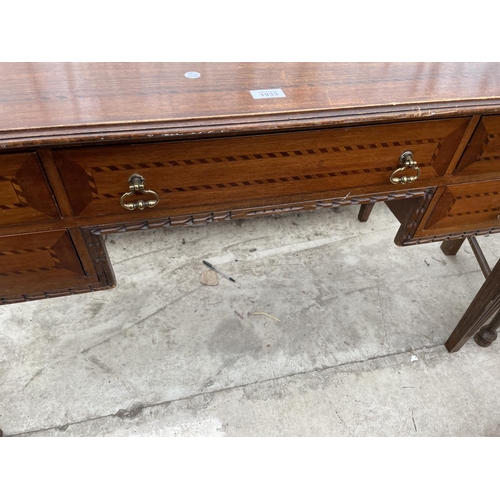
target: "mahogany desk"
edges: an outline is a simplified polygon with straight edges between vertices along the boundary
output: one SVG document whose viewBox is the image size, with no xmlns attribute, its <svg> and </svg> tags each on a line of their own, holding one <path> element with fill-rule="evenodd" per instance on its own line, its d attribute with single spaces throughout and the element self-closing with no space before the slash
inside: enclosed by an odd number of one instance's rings
<svg viewBox="0 0 500 500">
<path fill-rule="evenodd" d="M 4 304 L 107 289 L 116 285 L 102 235 L 115 232 L 211 222 L 354 204 L 362 204 L 361 218 L 366 220 L 372 203 L 385 202 L 402 224 L 394 241 L 401 246 L 457 239 L 500 231 L 500 63 L 369 63 L 365 64 L 287 63 L 66 64 L 59 63 L 5 64 L 0 64 L 0 304 Z M 467 320 L 446 343 L 449 350 L 458 350 L 500 303 L 500 266 L 496 266 L 485 293 L 479 294 Z"/>
</svg>

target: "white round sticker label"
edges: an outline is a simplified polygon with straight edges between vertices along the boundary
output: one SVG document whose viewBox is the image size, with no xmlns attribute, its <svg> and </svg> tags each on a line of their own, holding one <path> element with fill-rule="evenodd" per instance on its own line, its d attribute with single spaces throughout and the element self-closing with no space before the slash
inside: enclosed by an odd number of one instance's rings
<svg viewBox="0 0 500 500">
<path fill-rule="evenodd" d="M 202 75 L 200 73 L 193 71 L 189 71 L 191 72 L 186 72 L 184 76 L 187 78 L 193 79 L 194 78 L 198 78 Z"/>
</svg>

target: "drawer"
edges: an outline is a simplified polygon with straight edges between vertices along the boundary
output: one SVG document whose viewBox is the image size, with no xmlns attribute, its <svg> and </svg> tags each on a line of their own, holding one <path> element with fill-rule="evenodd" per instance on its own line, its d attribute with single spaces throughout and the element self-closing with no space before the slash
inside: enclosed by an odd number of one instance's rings
<svg viewBox="0 0 500 500">
<path fill-rule="evenodd" d="M 455 175 L 496 174 L 500 177 L 500 116 L 488 116 L 482 117 L 467 146 L 462 157 L 455 170 Z"/>
<path fill-rule="evenodd" d="M 87 280 L 72 242 L 68 233 L 64 230 L 57 231 L 0 237 L 0 302 L 13 296 L 24 295 L 35 293 L 46 293 L 50 291 L 82 286 Z"/>
<path fill-rule="evenodd" d="M 435 196 L 437 201 L 431 204 L 418 229 L 414 236 L 416 238 L 425 236 L 442 235 L 471 231 L 500 228 L 500 180 L 492 181 L 458 184 L 439 188 Z"/>
<path fill-rule="evenodd" d="M 48 221 L 59 219 L 59 214 L 35 153 L 24 153 L 18 154 L 0 155 L 0 225 L 3 226 Z"/>
<path fill-rule="evenodd" d="M 206 211 L 225 210 L 342 196 L 352 193 L 380 192 L 434 185 L 435 179 L 444 174 L 470 119 L 453 119 L 301 132 L 259 135 L 247 137 L 220 138 L 140 145 L 65 149 L 54 151 L 54 157 L 76 217 L 89 217 L 119 214 L 136 218 L 182 215 Z M 129 176 L 139 173 L 144 179 L 144 188 L 158 193 L 159 203 L 153 208 L 131 213 L 120 205 L 120 199 L 129 189 Z M 392 184 L 389 179 L 393 171 L 398 168 L 400 155 L 410 149 L 421 171 L 420 179 L 410 185 Z M 144 195 L 135 193 L 125 199 L 131 203 L 140 199 L 155 200 L 155 194 Z M 416 171 L 407 169 L 407 176 Z"/>
</svg>

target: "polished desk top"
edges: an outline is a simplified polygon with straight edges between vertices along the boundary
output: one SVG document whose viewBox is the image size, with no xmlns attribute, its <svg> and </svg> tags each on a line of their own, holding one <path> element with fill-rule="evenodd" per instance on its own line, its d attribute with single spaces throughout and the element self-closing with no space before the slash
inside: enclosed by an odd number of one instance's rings
<svg viewBox="0 0 500 500">
<path fill-rule="evenodd" d="M 0 148 L 138 139 L 155 139 L 208 134 L 221 134 L 345 124 L 500 112 L 500 63 L 0 63 Z M 281 88 L 286 98 L 254 99 L 249 91 Z M 192 71 L 200 73 L 200 78 L 186 78 L 185 73 Z"/>
</svg>

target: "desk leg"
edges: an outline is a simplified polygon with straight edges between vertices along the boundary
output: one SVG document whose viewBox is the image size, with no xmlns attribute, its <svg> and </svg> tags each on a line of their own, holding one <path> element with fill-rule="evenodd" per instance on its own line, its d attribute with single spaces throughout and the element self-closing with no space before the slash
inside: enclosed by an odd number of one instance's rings
<svg viewBox="0 0 500 500">
<path fill-rule="evenodd" d="M 489 347 L 497 338 L 497 334 L 496 330 L 500 328 L 500 308 L 488 325 L 482 327 L 479 331 L 474 337 L 475 342 L 479 345 L 483 347 Z"/>
<path fill-rule="evenodd" d="M 463 316 L 446 342 L 445 345 L 449 352 L 457 352 L 479 329 L 500 307 L 500 260 L 499 260 L 471 303 Z"/>
<path fill-rule="evenodd" d="M 358 216 L 358 220 L 361 222 L 366 222 L 368 219 L 375 204 L 376 203 L 370 203 L 366 204 L 361 204 Z"/>
<path fill-rule="evenodd" d="M 443 242 L 440 247 L 443 253 L 448 256 L 452 256 L 456 255 L 461 247 L 465 240 L 466 239 L 459 239 L 455 240 L 451 240 L 443 241 Z"/>
</svg>

